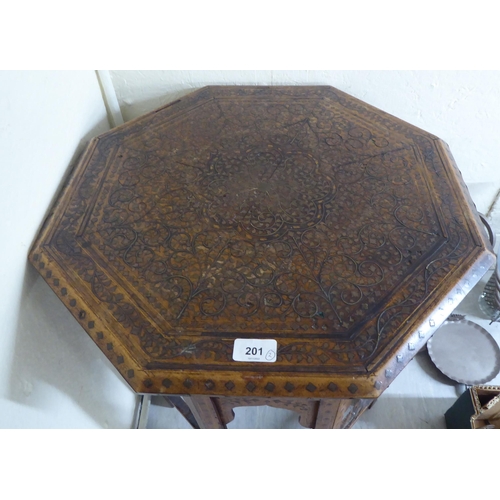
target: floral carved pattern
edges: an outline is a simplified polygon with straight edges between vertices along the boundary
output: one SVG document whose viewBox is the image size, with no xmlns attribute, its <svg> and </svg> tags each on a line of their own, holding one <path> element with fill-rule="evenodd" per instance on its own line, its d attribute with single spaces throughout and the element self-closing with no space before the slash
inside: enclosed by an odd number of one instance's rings
<svg viewBox="0 0 500 500">
<path fill-rule="evenodd" d="M 360 109 L 329 90 L 320 90 L 305 97 L 289 92 L 247 90 L 237 96 L 229 89 L 218 98 L 204 100 L 203 95 L 180 112 L 153 116 L 154 127 L 133 129 L 125 138 L 118 134 L 100 142 L 53 239 L 53 246 L 85 283 L 93 297 L 106 305 L 110 315 L 130 334 L 131 340 L 156 363 L 195 361 L 222 368 L 230 362 L 234 337 L 279 338 L 278 366 L 343 366 L 360 371 L 383 347 L 391 343 L 399 330 L 436 288 L 454 265 L 475 247 L 459 207 L 453 198 L 434 194 L 449 189 L 432 141 L 403 125 L 388 125 L 387 119 Z"/>
</svg>

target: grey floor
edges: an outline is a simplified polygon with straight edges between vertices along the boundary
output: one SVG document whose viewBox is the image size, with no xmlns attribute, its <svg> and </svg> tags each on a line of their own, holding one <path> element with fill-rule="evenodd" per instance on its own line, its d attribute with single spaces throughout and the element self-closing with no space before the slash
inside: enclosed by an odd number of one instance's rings
<svg viewBox="0 0 500 500">
<path fill-rule="evenodd" d="M 420 351 L 376 402 L 371 409 L 366 411 L 355 424 L 354 429 L 445 429 L 444 413 L 456 400 L 460 393 L 460 386 L 445 376 L 435 367 L 426 350 Z M 236 418 L 228 425 L 228 429 L 302 429 L 294 412 L 265 406 L 261 407 L 235 408 Z M 479 306 L 479 298 L 491 273 L 490 271 L 479 283 L 464 300 L 455 312 L 466 315 L 465 319 L 475 322 L 487 330 L 492 335 L 496 342 L 500 344 L 500 323 L 491 323 Z M 155 399 L 150 407 L 147 423 L 148 429 L 191 429 L 190 425 L 176 410 L 155 404 Z M 500 385 L 500 374 L 488 383 L 488 385 Z"/>
</svg>

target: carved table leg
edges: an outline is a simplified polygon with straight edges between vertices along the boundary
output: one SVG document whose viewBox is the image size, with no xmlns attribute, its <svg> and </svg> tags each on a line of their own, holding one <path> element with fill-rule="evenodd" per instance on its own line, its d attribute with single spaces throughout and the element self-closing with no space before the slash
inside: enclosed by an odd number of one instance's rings
<svg viewBox="0 0 500 500">
<path fill-rule="evenodd" d="M 171 407 L 175 408 L 187 421 L 195 430 L 200 428 L 198 420 L 193 413 L 191 408 L 184 400 L 181 396 L 172 395 L 170 396 L 165 396 L 164 399 L 169 403 Z"/>
<path fill-rule="evenodd" d="M 374 400 L 370 399 L 321 399 L 315 425 L 315 429 L 344 429 L 351 428 L 364 411 L 371 405 Z"/>
<path fill-rule="evenodd" d="M 374 400 L 372 399 L 342 399 L 340 402 L 333 424 L 332 428 L 337 429 L 347 429 L 351 428 L 366 409 L 371 405 Z"/>
<path fill-rule="evenodd" d="M 239 406 L 269 406 L 295 411 L 299 416 L 299 422 L 303 427 L 319 429 L 346 429 L 351 428 L 364 411 L 373 403 L 374 399 L 317 399 L 279 398 L 275 399 L 265 398 L 191 396 L 184 398 L 201 428 L 210 429 L 225 429 L 227 423 L 231 422 L 235 416 L 233 409 Z"/>
<path fill-rule="evenodd" d="M 311 399 L 285 398 L 267 398 L 257 397 L 253 398 L 243 397 L 220 397 L 214 398 L 214 402 L 223 423 L 226 424 L 232 421 L 235 416 L 233 409 L 240 406 L 269 406 L 284 409 L 291 410 L 299 414 L 299 422 L 302 426 L 313 429 L 319 401 Z"/>
<path fill-rule="evenodd" d="M 216 398 L 212 398 L 209 396 L 191 396 L 189 397 L 185 397 L 185 401 L 190 408 L 199 425 L 200 428 L 205 429 L 225 429 L 226 427 L 222 420 L 215 403 Z"/>
<path fill-rule="evenodd" d="M 334 428 L 334 424 L 338 414 L 342 409 L 345 404 L 344 402 L 350 400 L 336 399 L 320 399 L 319 404 L 318 411 L 314 428 L 319 429 L 329 429 Z"/>
</svg>

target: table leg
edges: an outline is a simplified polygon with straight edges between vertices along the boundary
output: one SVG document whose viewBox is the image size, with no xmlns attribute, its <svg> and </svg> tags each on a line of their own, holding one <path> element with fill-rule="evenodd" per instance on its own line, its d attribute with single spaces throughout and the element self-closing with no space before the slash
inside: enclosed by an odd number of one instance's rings
<svg viewBox="0 0 500 500">
<path fill-rule="evenodd" d="M 170 396 L 164 396 L 165 400 L 174 408 L 181 413 L 181 414 L 194 429 L 199 429 L 200 427 L 198 422 L 191 408 L 184 400 L 181 396 L 172 395 Z"/>
<path fill-rule="evenodd" d="M 357 420 L 374 401 L 374 399 L 345 399 L 341 400 L 331 428 L 336 429 L 349 429 L 355 424 Z"/>
<path fill-rule="evenodd" d="M 234 419 L 235 415 L 233 410 L 235 407 L 262 406 L 267 406 L 289 410 L 293 411 L 299 415 L 299 423 L 303 426 L 309 428 L 313 428 L 316 417 L 318 405 L 318 400 L 310 399 L 286 398 L 267 398 L 257 397 L 253 398 L 245 397 L 220 397 L 212 399 L 222 422 L 226 425 Z"/>
<path fill-rule="evenodd" d="M 225 429 L 226 427 L 218 411 L 213 398 L 209 396 L 191 396 L 185 397 L 185 401 L 190 408 L 201 429 Z"/>
<path fill-rule="evenodd" d="M 335 422 L 337 420 L 337 416 L 344 411 L 344 407 L 347 405 L 349 400 L 337 399 L 323 399 L 319 401 L 319 405 L 316 419 L 315 423 L 314 428 L 319 429 L 329 429 L 334 428 Z"/>
<path fill-rule="evenodd" d="M 374 401 L 373 399 L 303 399 L 285 398 L 281 399 L 232 397 L 186 396 L 184 398 L 200 428 L 211 429 L 226 429 L 226 424 L 234 419 L 234 408 L 240 406 L 261 406 L 266 405 L 295 411 L 298 415 L 300 424 L 307 428 L 324 429 L 347 429 L 352 427 L 361 415 Z"/>
</svg>

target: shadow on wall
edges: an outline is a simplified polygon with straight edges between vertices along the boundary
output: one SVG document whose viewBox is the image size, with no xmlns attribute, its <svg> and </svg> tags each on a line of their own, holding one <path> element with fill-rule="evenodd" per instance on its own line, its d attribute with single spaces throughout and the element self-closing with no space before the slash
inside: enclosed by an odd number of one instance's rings
<svg viewBox="0 0 500 500">
<path fill-rule="evenodd" d="M 120 107 L 124 120 L 127 121 L 131 120 L 171 103 L 206 86 L 225 85 L 229 85 L 228 83 L 206 82 L 205 84 L 197 82 L 196 87 L 182 87 L 178 86 L 175 90 L 165 91 L 153 97 L 131 101 L 126 99 L 120 101 Z M 239 86 L 255 86 L 255 83 L 238 83 Z"/>
<path fill-rule="evenodd" d="M 44 412 L 57 414 L 56 425 L 71 427 L 75 419 L 70 412 L 65 416 L 54 405 L 54 400 L 61 398 L 53 389 L 63 393 L 92 418 L 99 427 L 128 428 L 132 423 L 131 415 L 125 414 L 116 394 L 116 386 L 121 383 L 122 379 L 109 362 L 76 321 L 58 298 L 30 264 L 27 264 L 24 279 L 10 381 L 10 399 L 18 403 L 30 405 Z M 131 392 L 123 381 L 123 392 Z"/>
<path fill-rule="evenodd" d="M 80 326 L 27 259 L 27 255 L 20 301 L 12 364 L 10 374 L 9 399 L 18 403 L 31 406 L 44 414 L 39 427 L 65 427 L 84 426 L 85 418 L 78 414 L 81 409 L 94 420 L 97 427 L 130 428 L 133 418 L 133 393 L 126 383 Z M 80 143 L 76 153 L 60 184 L 60 188 L 90 138 L 108 129 L 102 121 L 92 129 Z M 73 402 L 60 405 L 61 393 Z M 44 217 L 40 222 L 40 227 L 54 201 L 55 195 Z M 131 411 L 123 410 L 131 407 Z"/>
<path fill-rule="evenodd" d="M 166 91 L 160 95 L 159 95 L 145 99 L 134 100 L 133 102 L 127 99 L 120 101 L 120 107 L 122 115 L 125 121 L 128 121 L 164 106 L 177 100 L 197 90 L 202 87 L 196 87 L 180 88 L 174 91 Z"/>
</svg>

